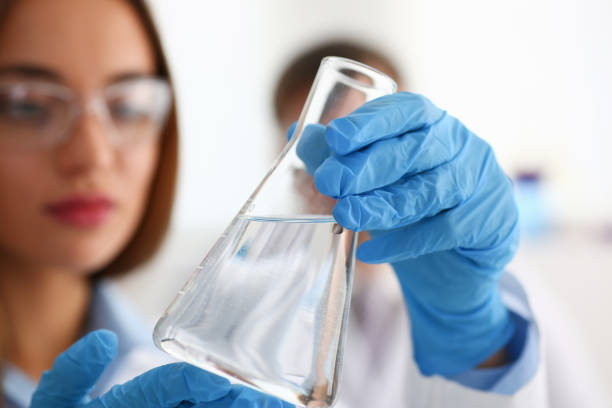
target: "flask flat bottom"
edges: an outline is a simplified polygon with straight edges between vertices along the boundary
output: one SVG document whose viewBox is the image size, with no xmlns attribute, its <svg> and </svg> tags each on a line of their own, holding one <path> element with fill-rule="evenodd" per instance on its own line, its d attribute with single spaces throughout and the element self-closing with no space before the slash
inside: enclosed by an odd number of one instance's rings
<svg viewBox="0 0 612 408">
<path fill-rule="evenodd" d="M 175 338 L 166 338 L 159 341 L 160 347 L 166 352 L 176 358 L 213 373 L 229 379 L 233 383 L 238 383 L 261 390 L 284 400 L 295 405 L 310 408 L 329 408 L 333 406 L 333 402 L 312 398 L 317 395 L 321 395 L 321 390 L 314 389 L 309 392 L 293 387 L 288 387 L 288 384 L 273 383 L 255 378 L 250 378 L 240 373 L 240 369 L 232 369 L 230 363 L 205 351 L 194 348 L 183 343 Z"/>
</svg>

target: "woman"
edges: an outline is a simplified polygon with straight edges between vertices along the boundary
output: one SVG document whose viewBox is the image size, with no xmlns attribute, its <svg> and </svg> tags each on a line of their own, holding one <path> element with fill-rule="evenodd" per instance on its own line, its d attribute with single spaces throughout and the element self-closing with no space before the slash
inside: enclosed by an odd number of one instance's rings
<svg viewBox="0 0 612 408">
<path fill-rule="evenodd" d="M 158 246 L 167 225 L 176 166 L 176 125 L 166 64 L 147 12 L 139 1 L 117 0 L 11 0 L 1 0 L 0 5 L 0 287 L 2 299 L 2 336 L 5 398 L 7 406 L 26 406 L 33 392 L 32 407 L 66 406 L 142 407 L 165 406 L 290 406 L 282 401 L 230 384 L 225 380 L 182 363 L 157 367 L 104 394 L 109 384 L 118 383 L 125 358 L 126 336 L 120 338 L 117 359 L 117 337 L 109 331 L 89 331 L 110 325 L 103 308 L 119 301 L 96 278 L 113 273 L 121 273 L 147 260 Z M 545 398 L 541 382 L 534 380 L 540 357 L 524 352 L 525 338 L 537 344 L 532 320 L 502 303 L 497 283 L 517 246 L 516 213 L 510 183 L 498 166 L 490 147 L 456 120 L 419 95 L 403 93 L 382 98 L 352 116 L 331 122 L 319 139 L 327 141 L 335 156 L 308 165 L 316 170 L 314 180 L 318 190 L 339 200 L 333 212 L 338 222 L 353 230 L 375 230 L 374 238 L 360 247 L 357 257 L 369 263 L 391 262 L 400 283 L 412 325 L 411 338 L 396 337 L 408 350 L 412 341 L 415 358 L 406 352 L 394 359 L 404 386 L 393 390 L 366 376 L 345 387 L 353 392 L 351 406 L 386 406 L 389 399 L 403 406 L 440 406 L 464 401 L 468 406 L 536 406 Z M 517 366 L 525 371 L 512 385 L 495 388 Z M 520 287 L 503 285 L 501 291 L 521 293 Z M 93 387 L 99 398 L 86 402 Z M 525 299 L 515 300 L 523 310 L 528 309 Z"/>
<path fill-rule="evenodd" d="M 5 407 L 28 405 L 33 385 L 52 364 L 56 357 L 84 334 L 92 323 L 90 306 L 102 295 L 96 281 L 99 276 L 122 273 L 147 260 L 159 246 L 170 216 L 177 156 L 177 135 L 170 81 L 159 43 L 143 4 L 136 1 L 47 1 L 0 1 L 0 207 L 0 287 L 2 299 L 2 338 L 5 379 Z M 229 382 L 198 371 L 194 378 L 211 384 L 207 393 L 219 398 L 229 391 Z M 90 359 L 94 349 L 112 350 L 117 340 L 108 332 L 97 332 L 88 338 L 97 344 L 83 356 Z M 74 390 L 64 393 L 80 400 L 98 378 L 90 378 L 82 391 Z M 54 406 L 60 402 L 49 398 L 44 391 L 38 398 L 37 406 Z M 196 391 L 185 389 L 183 399 L 199 400 Z M 169 378 L 191 368 L 175 364 Z M 71 368 L 70 377 L 79 375 Z"/>
</svg>

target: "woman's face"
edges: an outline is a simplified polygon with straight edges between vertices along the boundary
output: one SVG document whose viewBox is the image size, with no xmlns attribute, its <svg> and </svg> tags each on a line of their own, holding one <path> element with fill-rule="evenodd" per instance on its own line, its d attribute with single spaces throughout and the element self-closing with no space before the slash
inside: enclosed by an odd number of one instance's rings
<svg viewBox="0 0 612 408">
<path fill-rule="evenodd" d="M 61 142 L 52 145 L 19 147 L 20 137 L 0 126 L 0 147 L 3 139 L 12 141 L 0 149 L 0 265 L 18 265 L 33 268 L 57 268 L 82 273 L 95 271 L 112 260 L 128 242 L 135 231 L 145 208 L 159 153 L 159 141 L 154 137 L 120 148 L 111 142 L 111 131 L 97 109 L 85 108 L 74 120 Z M 95 93 L 116 83 L 156 74 L 156 61 L 154 49 L 137 12 L 124 0 L 17 0 L 0 26 L 0 82 L 25 83 L 50 84 L 49 89 L 71 89 L 80 101 L 87 101 Z M 30 115 L 35 106 L 3 107 L 0 99 L 0 115 Z"/>
</svg>

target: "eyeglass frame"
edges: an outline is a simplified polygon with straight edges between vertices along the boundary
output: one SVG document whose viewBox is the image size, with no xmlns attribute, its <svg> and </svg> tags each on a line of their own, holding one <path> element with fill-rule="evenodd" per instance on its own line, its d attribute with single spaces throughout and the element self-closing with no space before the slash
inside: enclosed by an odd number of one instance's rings
<svg viewBox="0 0 612 408">
<path fill-rule="evenodd" d="M 0 92 L 3 88 L 8 89 L 9 96 L 18 93 L 25 94 L 34 87 L 38 90 L 43 89 L 45 96 L 61 101 L 68 107 L 66 120 L 62 128 L 58 128 L 53 132 L 54 136 L 47 135 L 46 144 L 28 142 L 36 145 L 37 149 L 54 147 L 63 144 L 69 140 L 73 128 L 82 115 L 92 114 L 105 125 L 108 131 L 108 139 L 115 148 L 122 148 L 125 142 L 116 137 L 118 132 L 108 105 L 108 92 L 114 89 L 144 82 L 156 84 L 157 89 L 162 91 L 156 98 L 156 114 L 153 118 L 158 128 L 157 135 L 161 134 L 170 112 L 173 100 L 172 89 L 168 80 L 162 77 L 154 76 L 140 76 L 120 80 L 97 90 L 85 97 L 81 93 L 66 85 L 43 80 L 12 80 L 0 79 Z M 0 146 L 2 142 L 2 137 L 0 133 Z M 23 147 L 32 150 L 31 146 Z"/>
</svg>

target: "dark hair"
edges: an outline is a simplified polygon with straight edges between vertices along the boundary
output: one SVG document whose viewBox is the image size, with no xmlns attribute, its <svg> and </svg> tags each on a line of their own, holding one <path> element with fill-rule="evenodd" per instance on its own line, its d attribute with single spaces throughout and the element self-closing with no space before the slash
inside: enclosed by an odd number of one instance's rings
<svg viewBox="0 0 612 408">
<path fill-rule="evenodd" d="M 394 79 L 398 84 L 402 84 L 402 79 L 394 63 L 385 55 L 369 47 L 350 41 L 336 40 L 321 44 L 311 48 L 300 54 L 288 63 L 282 72 L 276 86 L 274 94 L 274 110 L 277 121 L 282 118 L 283 108 L 292 95 L 305 88 L 309 89 L 313 81 L 321 61 L 325 56 L 334 56 L 343 57 L 363 62 L 385 73 Z"/>
<path fill-rule="evenodd" d="M 16 0 L 0 0 L 0 22 L 1 24 L 2 20 L 8 12 L 9 8 L 15 1 Z"/>
</svg>

